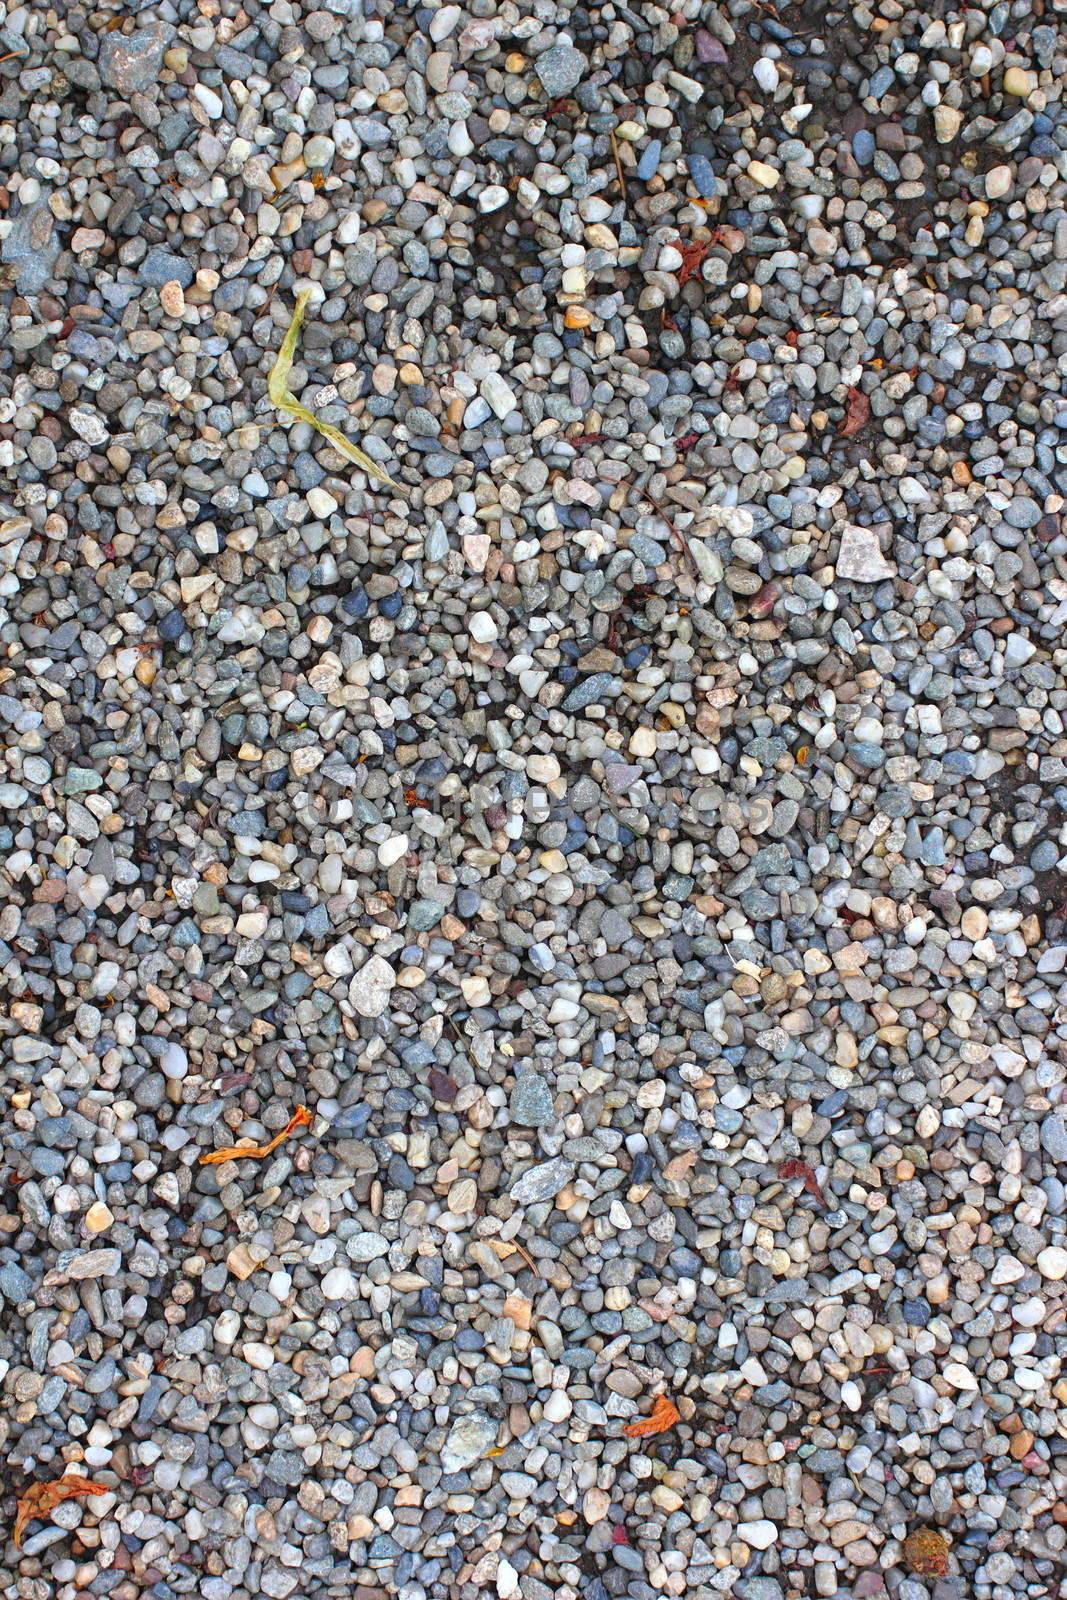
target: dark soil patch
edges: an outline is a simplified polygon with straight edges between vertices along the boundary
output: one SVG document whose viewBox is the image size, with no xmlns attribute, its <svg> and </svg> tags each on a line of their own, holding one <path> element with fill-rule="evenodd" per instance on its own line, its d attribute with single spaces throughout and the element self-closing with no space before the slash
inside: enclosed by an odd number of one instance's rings
<svg viewBox="0 0 1067 1600">
<path fill-rule="evenodd" d="M 1044 939 L 1055 940 L 1067 934 L 1067 875 L 1055 864 L 1049 868 L 1036 872 L 1032 883 L 1022 891 L 1022 902 L 1026 909 L 1038 917 Z M 1020 799 L 1020 791 L 1025 787 L 1033 787 L 1031 776 L 1017 768 L 1005 768 L 990 781 L 988 790 L 991 807 L 991 822 L 999 815 L 1007 819 L 1009 825 L 1016 820 L 1029 820 L 1033 812 L 1033 801 Z M 1050 841 L 1060 850 L 1059 836 L 1067 814 L 1056 799 L 1051 798 L 1039 829 L 1026 849 L 1028 856 L 1041 842 Z"/>
</svg>

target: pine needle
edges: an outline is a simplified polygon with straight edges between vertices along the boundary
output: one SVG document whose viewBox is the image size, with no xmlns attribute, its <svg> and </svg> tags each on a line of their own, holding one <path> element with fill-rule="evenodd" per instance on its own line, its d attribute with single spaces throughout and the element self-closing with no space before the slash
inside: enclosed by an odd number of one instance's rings
<svg viewBox="0 0 1067 1600">
<path fill-rule="evenodd" d="M 306 289 L 298 296 L 293 316 L 268 379 L 268 395 L 273 405 L 284 414 L 306 423 L 322 435 L 343 456 L 361 468 L 374 480 L 403 493 L 402 487 L 387 475 L 382 468 L 335 427 L 319 418 L 289 392 L 288 381 L 311 291 Z"/>
</svg>

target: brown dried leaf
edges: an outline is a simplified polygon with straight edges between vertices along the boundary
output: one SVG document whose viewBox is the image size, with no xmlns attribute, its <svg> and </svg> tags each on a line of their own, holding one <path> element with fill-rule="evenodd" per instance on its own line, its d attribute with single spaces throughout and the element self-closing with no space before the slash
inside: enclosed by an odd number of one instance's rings
<svg viewBox="0 0 1067 1600">
<path fill-rule="evenodd" d="M 710 247 L 710 241 L 684 241 L 679 239 L 674 243 L 683 259 L 677 271 L 678 282 L 680 289 L 692 278 L 699 274 Z"/>
<path fill-rule="evenodd" d="M 54 1507 L 67 1500 L 86 1495 L 103 1495 L 111 1492 L 110 1486 L 99 1484 L 75 1474 L 71 1474 L 62 1478 L 32 1485 L 18 1497 L 13 1539 L 16 1548 L 20 1548 L 26 1528 L 32 1520 L 45 1518 Z"/>
<path fill-rule="evenodd" d="M 858 433 L 866 424 L 870 415 L 871 405 L 869 397 L 858 388 L 853 386 L 848 389 L 845 417 L 838 431 L 840 437 L 847 437 Z"/>
<path fill-rule="evenodd" d="M 904 1542 L 903 1549 L 904 1561 L 913 1575 L 939 1577 L 947 1575 L 949 1548 L 943 1536 L 934 1528 L 922 1528 L 909 1535 Z"/>
<path fill-rule="evenodd" d="M 826 1200 L 814 1170 L 809 1163 L 797 1158 L 790 1158 L 783 1162 L 778 1169 L 778 1175 L 780 1179 L 786 1180 L 798 1177 L 802 1178 L 804 1189 L 814 1197 L 822 1207 L 826 1210 Z"/>
</svg>

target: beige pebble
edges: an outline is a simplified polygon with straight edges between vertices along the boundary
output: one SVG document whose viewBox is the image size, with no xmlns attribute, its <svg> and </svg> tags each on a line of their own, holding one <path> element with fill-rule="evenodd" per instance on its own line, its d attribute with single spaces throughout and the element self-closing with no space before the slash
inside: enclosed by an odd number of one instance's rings
<svg viewBox="0 0 1067 1600">
<path fill-rule="evenodd" d="M 93 1234 L 100 1234 L 110 1228 L 114 1221 L 113 1213 L 104 1202 L 96 1202 L 87 1210 L 85 1218 L 85 1224 L 87 1231 Z"/>
<path fill-rule="evenodd" d="M 987 198 L 993 199 L 1006 196 L 1012 187 L 1012 170 L 1009 166 L 1002 164 L 993 167 L 987 172 L 985 180 L 985 190 Z"/>
<path fill-rule="evenodd" d="M 447 1202 L 448 1210 L 455 1215 L 459 1215 L 472 1211 L 477 1198 L 477 1187 L 475 1181 L 471 1178 L 462 1178 L 452 1185 L 447 1196 Z"/>
<path fill-rule="evenodd" d="M 942 104 L 934 108 L 933 116 L 936 141 L 945 145 L 953 140 L 958 132 L 963 119 L 963 113 L 959 109 Z"/>
<path fill-rule="evenodd" d="M 1037 1266 L 1043 1277 L 1050 1281 L 1061 1281 L 1067 1277 L 1067 1249 L 1056 1246 L 1050 1246 L 1040 1251 L 1037 1257 Z"/>
<path fill-rule="evenodd" d="M 240 1242 L 227 1254 L 226 1261 L 228 1269 L 232 1275 L 242 1281 L 246 1279 L 256 1271 L 259 1264 L 252 1256 L 246 1244 Z"/>
<path fill-rule="evenodd" d="M 488 982 L 484 976 L 474 975 L 461 980 L 460 987 L 467 1004 L 475 1007 L 488 1005 L 491 1000 L 491 994 Z"/>
<path fill-rule="evenodd" d="M 159 292 L 160 303 L 167 315 L 178 317 L 183 314 L 185 307 L 185 298 L 181 284 L 176 280 L 171 280 L 163 285 Z"/>
<path fill-rule="evenodd" d="M 605 1490 L 594 1487 L 587 1490 L 583 1498 L 582 1507 L 583 1516 L 588 1524 L 593 1525 L 602 1520 L 606 1517 L 610 1508 L 610 1496 Z"/>
<path fill-rule="evenodd" d="M 1006 70 L 1003 80 L 1003 88 L 1005 93 L 1016 97 L 1025 99 L 1031 94 L 1035 86 L 1034 76 L 1024 69 L 1014 65 Z"/>
<path fill-rule="evenodd" d="M 928 1139 L 933 1137 L 940 1127 L 941 1120 L 936 1108 L 926 1104 L 921 1110 L 916 1120 L 916 1132 L 921 1139 Z"/>
</svg>

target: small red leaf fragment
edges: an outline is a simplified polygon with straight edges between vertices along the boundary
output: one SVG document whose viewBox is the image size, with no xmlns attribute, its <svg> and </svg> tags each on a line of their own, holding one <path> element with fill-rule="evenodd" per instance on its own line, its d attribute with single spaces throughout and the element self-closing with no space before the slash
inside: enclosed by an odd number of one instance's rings
<svg viewBox="0 0 1067 1600">
<path fill-rule="evenodd" d="M 814 1170 L 809 1163 L 798 1158 L 790 1158 L 783 1162 L 778 1169 L 779 1179 L 787 1180 L 798 1177 L 802 1178 L 804 1189 L 814 1197 L 822 1207 L 826 1210 L 826 1200 Z"/>
<path fill-rule="evenodd" d="M 459 1091 L 459 1086 L 451 1076 L 435 1068 L 431 1068 L 428 1077 L 429 1084 L 436 1100 L 450 1105 L 455 1099 Z"/>
<path fill-rule="evenodd" d="M 871 406 L 869 397 L 853 385 L 848 389 L 845 416 L 838 431 L 841 437 L 847 437 L 858 433 L 866 424 L 869 418 Z"/>
<path fill-rule="evenodd" d="M 692 277 L 697 276 L 710 248 L 710 242 L 691 241 L 687 242 L 679 239 L 675 245 L 682 257 L 682 264 L 677 270 L 679 287 L 683 287 Z"/>
</svg>

